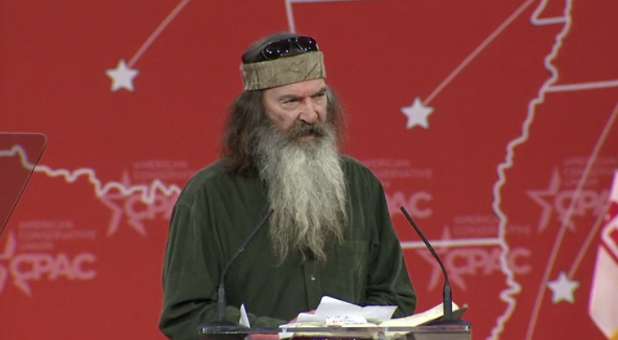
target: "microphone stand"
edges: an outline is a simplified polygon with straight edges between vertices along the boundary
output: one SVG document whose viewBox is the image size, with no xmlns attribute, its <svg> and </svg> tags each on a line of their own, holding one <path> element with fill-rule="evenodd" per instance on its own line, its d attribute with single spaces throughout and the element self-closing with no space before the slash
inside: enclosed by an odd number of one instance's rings
<svg viewBox="0 0 618 340">
<path fill-rule="evenodd" d="M 431 323 L 434 324 L 459 324 L 463 322 L 456 319 L 453 314 L 452 307 L 453 298 L 452 297 L 452 291 L 447 272 L 440 258 L 420 228 L 416 224 L 406 209 L 402 205 L 400 208 L 404 216 L 409 223 L 415 230 L 438 263 L 444 276 L 443 295 L 443 317 Z"/>
<path fill-rule="evenodd" d="M 273 213 L 272 208 L 263 218 L 257 226 L 253 230 L 238 249 L 231 257 L 226 264 L 221 274 L 217 291 L 217 320 L 204 327 L 209 329 L 209 332 L 216 333 L 236 330 L 241 326 L 236 323 L 225 320 L 225 313 L 226 305 L 225 288 L 224 283 L 226 275 L 231 265 L 244 250 L 253 239 L 257 233 L 263 226 Z"/>
</svg>

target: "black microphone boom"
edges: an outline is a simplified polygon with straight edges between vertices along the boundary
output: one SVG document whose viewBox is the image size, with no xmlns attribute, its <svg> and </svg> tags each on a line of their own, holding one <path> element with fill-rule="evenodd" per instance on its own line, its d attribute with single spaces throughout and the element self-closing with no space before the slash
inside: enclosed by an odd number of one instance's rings
<svg viewBox="0 0 618 340">
<path fill-rule="evenodd" d="M 452 292 L 447 272 L 442 262 L 432 246 L 419 227 L 415 223 L 410 215 L 402 205 L 400 208 L 403 214 L 412 227 L 413 227 L 433 256 L 437 261 L 443 273 L 444 278 L 443 295 L 443 316 L 442 320 L 447 323 L 450 321 L 454 321 L 455 319 L 452 312 Z"/>
<path fill-rule="evenodd" d="M 232 256 L 226 264 L 222 272 L 221 272 L 218 289 L 217 308 L 217 321 L 220 323 L 224 323 L 226 303 L 224 282 L 226 274 L 234 260 L 244 251 L 246 247 L 251 241 L 257 233 L 263 226 L 273 213 L 272 209 L 268 211 L 268 212 L 257 226 L 253 230 L 236 252 Z"/>
</svg>

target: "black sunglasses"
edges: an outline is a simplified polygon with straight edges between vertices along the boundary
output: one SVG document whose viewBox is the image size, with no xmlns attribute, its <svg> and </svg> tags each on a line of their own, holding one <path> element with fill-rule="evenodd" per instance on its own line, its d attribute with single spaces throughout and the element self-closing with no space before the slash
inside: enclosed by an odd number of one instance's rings
<svg viewBox="0 0 618 340">
<path fill-rule="evenodd" d="M 292 37 L 270 43 L 261 50 L 260 54 L 263 61 L 270 60 L 274 60 L 283 57 L 315 51 L 319 50 L 317 43 L 313 38 L 305 36 L 300 36 L 296 37 Z"/>
</svg>

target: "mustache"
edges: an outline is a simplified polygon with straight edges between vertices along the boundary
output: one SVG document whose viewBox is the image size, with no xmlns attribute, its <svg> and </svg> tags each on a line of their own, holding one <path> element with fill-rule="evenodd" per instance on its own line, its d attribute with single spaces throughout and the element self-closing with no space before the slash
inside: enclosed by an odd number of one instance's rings
<svg viewBox="0 0 618 340">
<path fill-rule="evenodd" d="M 323 123 L 309 124 L 299 121 L 294 124 L 288 131 L 288 137 L 291 139 L 295 139 L 307 136 L 323 137 L 326 136 L 326 128 Z"/>
</svg>

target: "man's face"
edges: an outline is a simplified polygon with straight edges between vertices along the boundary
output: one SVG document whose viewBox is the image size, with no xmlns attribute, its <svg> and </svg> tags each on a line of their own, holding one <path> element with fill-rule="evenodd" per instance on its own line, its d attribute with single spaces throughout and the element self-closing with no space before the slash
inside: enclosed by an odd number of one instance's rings
<svg viewBox="0 0 618 340">
<path fill-rule="evenodd" d="M 325 122 L 327 118 L 327 95 L 326 97 L 327 85 L 323 79 L 318 79 L 314 80 L 309 80 L 264 90 L 263 103 L 266 114 L 273 123 L 276 128 L 283 132 L 287 132 L 292 128 L 298 124 L 303 125 L 312 125 Z"/>
</svg>

